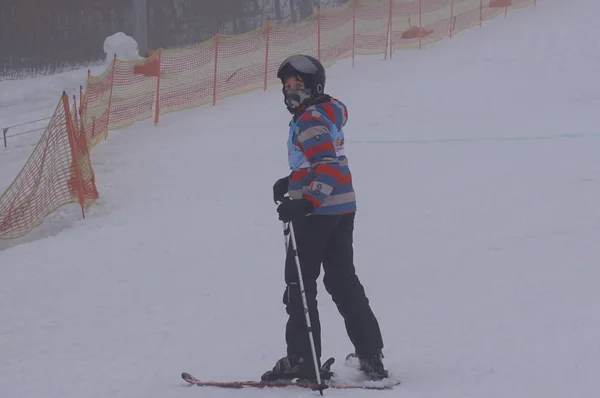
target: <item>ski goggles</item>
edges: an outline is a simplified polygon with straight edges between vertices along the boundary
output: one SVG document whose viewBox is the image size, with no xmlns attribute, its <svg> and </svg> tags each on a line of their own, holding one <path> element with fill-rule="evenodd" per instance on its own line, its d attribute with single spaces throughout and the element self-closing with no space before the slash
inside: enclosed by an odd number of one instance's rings
<svg viewBox="0 0 600 398">
<path fill-rule="evenodd" d="M 312 74 L 316 73 L 318 69 L 316 65 L 308 58 L 302 55 L 292 55 L 283 61 L 278 71 L 278 77 L 284 69 L 289 65 L 290 67 L 298 72 L 306 74 Z"/>
</svg>

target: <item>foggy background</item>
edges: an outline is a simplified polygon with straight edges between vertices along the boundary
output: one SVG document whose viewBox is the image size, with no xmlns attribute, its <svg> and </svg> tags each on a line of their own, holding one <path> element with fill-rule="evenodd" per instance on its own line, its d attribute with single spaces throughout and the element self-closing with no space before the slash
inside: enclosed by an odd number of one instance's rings
<svg viewBox="0 0 600 398">
<path fill-rule="evenodd" d="M 349 0 L 0 0 L 0 79 L 15 78 L 55 73 L 99 62 L 104 59 L 103 43 L 106 38 L 117 32 L 122 32 L 135 38 L 135 30 L 138 19 L 140 3 L 145 3 L 147 39 L 146 47 L 151 49 L 188 46 L 211 38 L 217 30 L 224 34 L 240 34 L 262 26 L 269 19 L 277 23 L 291 23 L 307 18 L 320 6 L 324 9 L 338 6 Z"/>
</svg>

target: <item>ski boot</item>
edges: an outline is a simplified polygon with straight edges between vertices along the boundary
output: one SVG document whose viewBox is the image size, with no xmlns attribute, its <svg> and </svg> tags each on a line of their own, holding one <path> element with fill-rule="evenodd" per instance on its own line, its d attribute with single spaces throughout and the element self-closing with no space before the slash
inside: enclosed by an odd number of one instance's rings
<svg viewBox="0 0 600 398">
<path fill-rule="evenodd" d="M 293 355 L 289 355 L 278 360 L 272 370 L 269 370 L 262 375 L 261 380 L 264 381 L 272 381 L 298 379 L 307 381 L 316 382 L 316 378 L 313 360 Z M 330 357 L 320 368 L 320 376 L 322 382 L 330 380 L 334 373 L 329 369 L 335 360 Z"/>
<path fill-rule="evenodd" d="M 346 358 L 346 362 L 347 364 L 358 358 L 359 369 L 365 374 L 372 380 L 381 380 L 389 377 L 388 372 L 384 367 L 382 360 L 384 354 L 380 353 L 372 356 L 366 357 L 359 357 L 354 353 L 350 353 Z"/>
</svg>

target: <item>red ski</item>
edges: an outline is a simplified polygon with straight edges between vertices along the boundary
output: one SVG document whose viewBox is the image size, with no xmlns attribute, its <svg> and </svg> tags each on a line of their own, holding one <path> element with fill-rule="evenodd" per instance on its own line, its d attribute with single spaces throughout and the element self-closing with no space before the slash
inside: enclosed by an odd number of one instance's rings
<svg viewBox="0 0 600 398">
<path fill-rule="evenodd" d="M 258 388 L 277 387 L 281 388 L 286 387 L 298 387 L 311 389 L 315 391 L 321 391 L 328 388 L 337 389 L 363 389 L 386 390 L 392 389 L 399 382 L 395 382 L 393 385 L 385 384 L 378 384 L 378 382 L 367 382 L 361 385 L 342 385 L 331 382 L 320 386 L 315 383 L 292 380 L 272 381 L 203 381 L 185 372 L 180 376 L 191 385 L 211 387 L 232 388 L 236 389 L 253 387 Z"/>
</svg>

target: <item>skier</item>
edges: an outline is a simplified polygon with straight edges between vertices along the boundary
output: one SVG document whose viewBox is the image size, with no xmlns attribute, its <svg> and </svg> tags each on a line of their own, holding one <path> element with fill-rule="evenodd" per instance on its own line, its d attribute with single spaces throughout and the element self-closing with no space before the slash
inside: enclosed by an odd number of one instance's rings
<svg viewBox="0 0 600 398">
<path fill-rule="evenodd" d="M 317 59 L 304 55 L 294 55 L 282 62 L 277 75 L 282 83 L 285 106 L 293 116 L 289 129 L 288 154 L 291 174 L 276 181 L 273 187 L 273 197 L 278 206 L 279 220 L 293 223 L 318 363 L 320 369 L 321 344 L 320 325 L 317 304 L 317 281 L 322 263 L 324 271 L 324 284 L 344 319 L 347 333 L 354 346 L 362 371 L 375 380 L 389 377 L 382 361 L 383 340 L 378 322 L 370 306 L 363 287 L 356 274 L 353 259 L 353 235 L 356 207 L 355 194 L 347 158 L 344 152 L 344 134 L 342 129 L 348 118 L 347 108 L 342 102 L 324 93 L 326 77 L 324 67 Z M 285 288 L 283 299 L 288 317 L 285 333 L 288 354 L 276 362 L 275 366 L 263 375 L 262 380 L 299 378 L 315 380 L 316 376 L 303 306 L 294 254 L 290 246 L 285 263 Z M 332 376 L 331 372 L 320 372 L 325 381 Z"/>
</svg>

